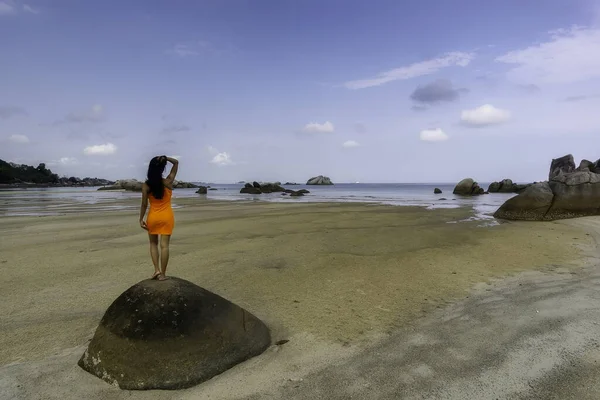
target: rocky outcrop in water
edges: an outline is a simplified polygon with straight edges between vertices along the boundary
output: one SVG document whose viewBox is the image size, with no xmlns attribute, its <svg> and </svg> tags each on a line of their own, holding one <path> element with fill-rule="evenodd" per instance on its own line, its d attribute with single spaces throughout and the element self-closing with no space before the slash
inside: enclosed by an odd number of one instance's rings
<svg viewBox="0 0 600 400">
<path fill-rule="evenodd" d="M 207 194 L 208 188 L 207 186 L 199 186 L 198 190 L 195 192 L 198 194 L 205 194 L 203 195 Z"/>
<path fill-rule="evenodd" d="M 309 185 L 333 185 L 333 184 L 329 177 L 328 177 L 320 175 L 316 177 L 314 177 L 309 179 L 306 184 Z"/>
<path fill-rule="evenodd" d="M 272 193 L 283 192 L 286 190 L 281 186 L 280 182 L 268 183 L 263 183 L 253 182 L 253 184 L 247 183 L 245 185 L 240 191 L 240 193 L 253 194 L 265 194 Z"/>
<path fill-rule="evenodd" d="M 254 195 L 263 194 L 276 193 L 289 194 L 292 196 L 302 196 L 311 192 L 305 189 L 301 189 L 296 191 L 289 189 L 284 189 L 279 182 L 269 183 L 262 183 L 254 182 L 253 184 L 247 183 L 245 185 L 240 191 L 240 193 L 251 194 L 256 194 Z"/>
<path fill-rule="evenodd" d="M 434 188 L 434 194 L 441 194 L 442 192 L 442 190 L 438 188 Z"/>
<path fill-rule="evenodd" d="M 268 327 L 251 313 L 221 297 L 188 281 L 171 276 L 169 280 L 161 281 L 148 279 L 135 284 L 118 297 L 107 309 L 88 347 L 78 363 L 81 368 L 113 385 L 125 390 L 178 389 L 187 388 L 212 378 L 239 363 L 260 354 L 270 345 L 271 339 Z"/>
<path fill-rule="evenodd" d="M 465 178 L 458 183 L 453 190 L 453 194 L 465 196 L 470 196 L 481 195 L 485 193 L 484 189 L 480 187 L 478 183 L 471 178 Z"/>
<path fill-rule="evenodd" d="M 568 155 L 552 160 L 549 173 L 549 181 L 532 184 L 516 196 L 508 200 L 493 214 L 497 218 L 513 220 L 553 220 L 594 215 L 600 215 L 600 161 L 592 162 L 585 160 L 581 162 L 579 167 L 575 167 L 575 163 L 572 155 Z"/>
</svg>

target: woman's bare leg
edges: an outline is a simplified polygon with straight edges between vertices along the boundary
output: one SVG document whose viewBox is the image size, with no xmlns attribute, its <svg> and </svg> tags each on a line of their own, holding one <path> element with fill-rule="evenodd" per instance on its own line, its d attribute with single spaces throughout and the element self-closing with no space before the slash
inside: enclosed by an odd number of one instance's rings
<svg viewBox="0 0 600 400">
<path fill-rule="evenodd" d="M 166 271 L 169 259 L 169 253 L 170 235 L 160 235 L 160 255 L 161 267 L 160 271 L 162 276 L 159 276 L 159 280 L 163 280 L 166 279 Z"/>
<path fill-rule="evenodd" d="M 158 235 L 149 234 L 150 250 L 150 252 L 155 271 L 152 277 L 152 279 L 156 278 L 160 273 L 159 264 L 159 258 L 158 241 L 159 243 Z"/>
</svg>

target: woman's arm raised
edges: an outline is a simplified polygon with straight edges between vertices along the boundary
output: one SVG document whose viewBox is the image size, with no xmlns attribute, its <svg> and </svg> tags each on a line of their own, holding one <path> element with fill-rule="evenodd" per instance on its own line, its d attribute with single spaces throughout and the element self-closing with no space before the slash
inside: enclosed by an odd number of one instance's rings
<svg viewBox="0 0 600 400">
<path fill-rule="evenodd" d="M 168 161 L 172 163 L 172 167 L 170 172 L 166 179 L 171 183 L 175 180 L 176 175 L 178 171 L 178 160 L 170 157 L 166 157 L 167 161 Z"/>
</svg>

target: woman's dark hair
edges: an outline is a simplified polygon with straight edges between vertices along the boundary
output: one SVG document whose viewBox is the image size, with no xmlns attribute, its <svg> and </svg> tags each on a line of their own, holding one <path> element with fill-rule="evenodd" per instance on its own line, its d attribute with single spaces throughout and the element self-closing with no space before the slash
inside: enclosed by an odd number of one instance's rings
<svg viewBox="0 0 600 400">
<path fill-rule="evenodd" d="M 166 158 L 159 156 L 152 158 L 149 164 L 146 183 L 149 187 L 150 191 L 154 198 L 158 199 L 162 199 L 164 192 L 163 178 L 163 174 L 166 164 Z"/>
</svg>

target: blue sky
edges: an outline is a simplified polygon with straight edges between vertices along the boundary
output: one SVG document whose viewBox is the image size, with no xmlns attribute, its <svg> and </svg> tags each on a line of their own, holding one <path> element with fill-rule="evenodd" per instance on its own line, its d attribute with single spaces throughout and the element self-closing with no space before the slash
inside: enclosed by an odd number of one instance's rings
<svg viewBox="0 0 600 400">
<path fill-rule="evenodd" d="M 313 175 L 326 174 L 336 182 L 453 182 L 468 176 L 484 182 L 508 177 L 521 181 L 545 179 L 550 159 L 570 152 L 577 158 L 599 159 L 600 135 L 600 2 L 591 0 L 451 1 L 150 1 L 0 0 L 0 158 L 20 163 L 46 162 L 58 174 L 143 179 L 148 159 L 157 153 L 178 156 L 181 161 L 180 179 L 225 182 L 244 180 L 304 181 Z"/>
</svg>

